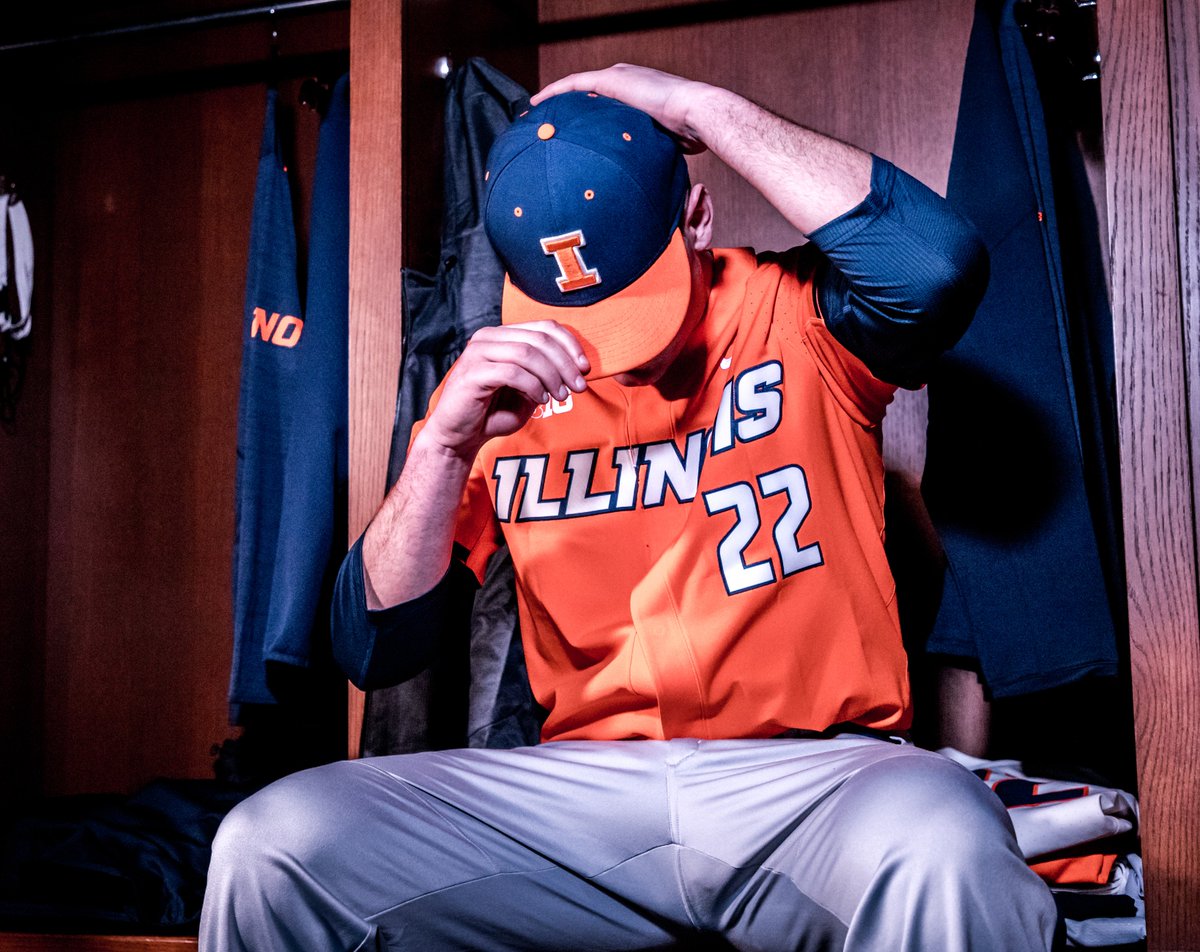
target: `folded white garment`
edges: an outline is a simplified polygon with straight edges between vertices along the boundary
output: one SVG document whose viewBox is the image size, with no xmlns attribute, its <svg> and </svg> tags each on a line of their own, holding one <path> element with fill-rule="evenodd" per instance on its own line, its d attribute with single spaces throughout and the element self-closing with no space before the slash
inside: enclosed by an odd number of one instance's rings
<svg viewBox="0 0 1200 952">
<path fill-rule="evenodd" d="M 0 333 L 7 333 L 16 340 L 26 337 L 31 330 L 31 308 L 33 277 L 33 241 L 27 213 L 22 202 L 7 193 L 0 196 L 0 293 Z M 15 309 L 10 303 L 15 299 L 9 288 L 10 281 L 16 284 Z M 10 247 L 12 252 L 11 261 L 9 255 Z"/>
<path fill-rule="evenodd" d="M 1136 799 L 1126 791 L 1081 782 L 1053 780 L 1028 776 L 1016 760 L 984 760 L 972 757 L 952 748 L 942 748 L 939 752 L 971 770 L 993 789 L 1008 808 L 1019 846 L 1028 861 L 1065 849 L 1135 829 L 1138 821 L 1138 807 Z"/>
<path fill-rule="evenodd" d="M 1137 942 L 1146 939 L 1146 923 L 1143 917 L 1134 916 L 1118 918 L 1097 918 L 1081 920 L 1064 919 L 1068 947 L 1120 946 Z"/>
</svg>

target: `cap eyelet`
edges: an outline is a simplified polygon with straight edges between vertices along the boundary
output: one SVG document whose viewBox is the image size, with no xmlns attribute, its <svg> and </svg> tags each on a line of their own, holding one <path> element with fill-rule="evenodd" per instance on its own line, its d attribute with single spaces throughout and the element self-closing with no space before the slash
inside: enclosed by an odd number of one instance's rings
<svg viewBox="0 0 1200 952">
<path fill-rule="evenodd" d="M 594 190 L 590 189 L 586 189 L 584 193 L 584 197 L 586 201 L 591 201 L 595 196 Z"/>
<path fill-rule="evenodd" d="M 523 213 L 523 209 L 519 206 L 516 206 L 513 213 L 515 217 L 522 217 Z"/>
<path fill-rule="evenodd" d="M 627 132 L 622 133 L 622 137 L 626 142 L 632 141 L 632 136 Z"/>
</svg>

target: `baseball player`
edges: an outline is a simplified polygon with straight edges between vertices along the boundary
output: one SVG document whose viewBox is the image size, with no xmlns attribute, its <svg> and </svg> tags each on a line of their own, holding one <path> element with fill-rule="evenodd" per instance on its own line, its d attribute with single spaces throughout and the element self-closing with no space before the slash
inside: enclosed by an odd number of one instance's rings
<svg viewBox="0 0 1200 952">
<path fill-rule="evenodd" d="M 499 539 L 511 547 L 530 686 L 547 717 L 535 748 L 431 752 L 330 765 L 283 779 L 235 809 L 217 835 L 202 926 L 202 949 L 650 949 L 706 943 L 739 949 L 1032 950 L 1049 947 L 1056 920 L 1049 891 L 1022 861 L 1002 804 L 961 766 L 902 741 L 910 700 L 891 577 L 884 554 L 881 420 L 897 385 L 919 386 L 926 363 L 961 334 L 986 285 L 986 257 L 972 229 L 931 192 L 883 160 L 780 119 L 731 92 L 640 67 L 622 65 L 567 77 L 542 90 L 488 157 L 484 221 L 506 268 L 501 326 L 478 331 L 435 395 L 396 486 L 342 568 L 334 610 L 338 658 L 360 686 L 382 685 L 417 667 L 455 572 L 481 574 Z M 811 242 L 783 255 L 711 248 L 713 206 L 704 185 L 690 182 L 682 151 L 707 147 L 749 181 Z"/>
</svg>

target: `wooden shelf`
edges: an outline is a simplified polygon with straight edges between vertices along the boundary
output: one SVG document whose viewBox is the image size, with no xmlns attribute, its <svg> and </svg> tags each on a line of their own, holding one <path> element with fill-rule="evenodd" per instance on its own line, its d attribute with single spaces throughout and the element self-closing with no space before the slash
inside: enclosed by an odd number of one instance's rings
<svg viewBox="0 0 1200 952">
<path fill-rule="evenodd" d="M 198 948 L 198 940 L 194 937 L 165 937 L 143 936 L 43 934 L 14 933 L 0 933 L 0 952 L 150 952 L 155 949 L 164 952 L 189 952 Z"/>
</svg>

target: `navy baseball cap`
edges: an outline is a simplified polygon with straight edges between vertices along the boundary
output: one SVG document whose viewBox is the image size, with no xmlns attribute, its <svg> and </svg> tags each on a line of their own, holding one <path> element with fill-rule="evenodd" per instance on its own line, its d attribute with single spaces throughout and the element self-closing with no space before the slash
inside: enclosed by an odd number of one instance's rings
<svg viewBox="0 0 1200 952">
<path fill-rule="evenodd" d="M 643 112 L 596 93 L 570 92 L 553 97 L 521 114 L 493 144 L 486 167 L 484 220 L 486 231 L 506 268 L 501 317 L 505 325 L 552 318 L 575 332 L 590 362 L 592 378 L 627 372 L 658 356 L 676 336 L 686 314 L 691 291 L 691 272 L 680 224 L 689 186 L 686 162 L 676 141 Z"/>
</svg>

